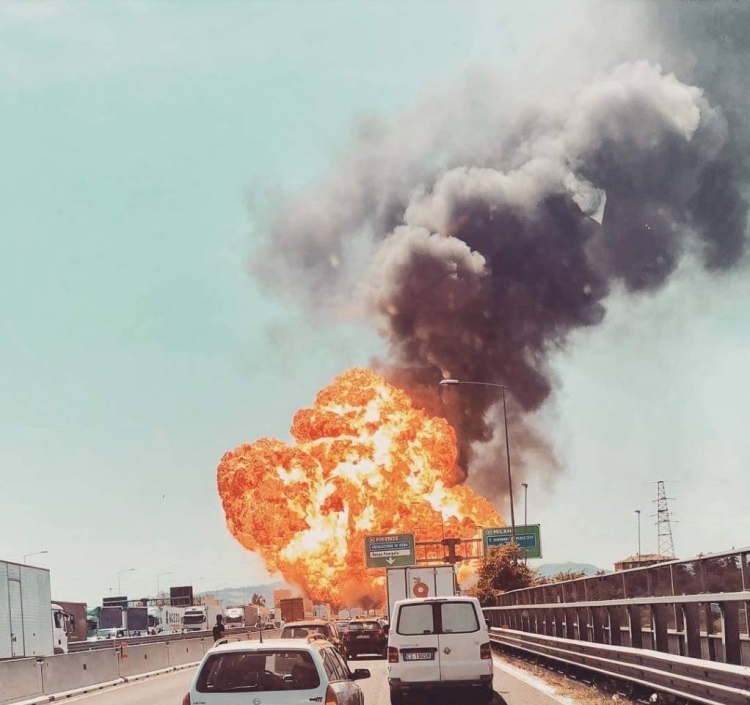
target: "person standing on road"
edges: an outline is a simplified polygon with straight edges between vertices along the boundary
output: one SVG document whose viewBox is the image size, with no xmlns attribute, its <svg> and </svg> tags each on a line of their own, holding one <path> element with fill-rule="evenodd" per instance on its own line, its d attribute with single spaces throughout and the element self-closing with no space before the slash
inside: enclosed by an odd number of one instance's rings
<svg viewBox="0 0 750 705">
<path fill-rule="evenodd" d="M 222 638 L 225 631 L 225 628 L 223 624 L 223 618 L 221 614 L 216 615 L 216 623 L 212 629 L 214 641 L 215 642 Z"/>
</svg>

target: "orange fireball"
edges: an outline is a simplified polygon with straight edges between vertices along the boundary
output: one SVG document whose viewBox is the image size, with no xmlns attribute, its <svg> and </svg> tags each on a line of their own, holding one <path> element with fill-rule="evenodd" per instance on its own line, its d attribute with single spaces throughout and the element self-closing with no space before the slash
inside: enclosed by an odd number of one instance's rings
<svg viewBox="0 0 750 705">
<path fill-rule="evenodd" d="M 463 475 L 457 466 L 456 433 L 447 421 L 413 408 L 411 398 L 369 369 L 354 368 L 341 375 L 319 393 L 313 407 L 296 412 L 291 431 L 295 446 L 267 437 L 225 453 L 217 470 L 218 487 L 230 531 L 244 547 L 261 555 L 268 569 L 303 587 L 312 599 L 337 605 L 353 604 L 365 595 L 378 604 L 384 601 L 383 572 L 365 569 L 364 536 L 413 531 L 418 540 L 442 539 L 442 534 L 466 538 L 476 536 L 478 526 L 505 524 L 489 502 L 462 484 Z"/>
</svg>

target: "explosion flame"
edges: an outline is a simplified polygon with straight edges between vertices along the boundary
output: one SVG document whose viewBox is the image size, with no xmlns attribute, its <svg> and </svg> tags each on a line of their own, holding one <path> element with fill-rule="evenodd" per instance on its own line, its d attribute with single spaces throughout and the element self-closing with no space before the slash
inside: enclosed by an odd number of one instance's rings
<svg viewBox="0 0 750 705">
<path fill-rule="evenodd" d="M 268 569 L 303 587 L 313 599 L 338 605 L 351 604 L 366 595 L 376 603 L 383 603 L 384 581 L 382 572 L 365 569 L 364 536 L 414 531 L 417 540 L 438 540 L 443 534 L 463 538 L 476 537 L 479 526 L 504 526 L 504 521 L 489 502 L 461 483 L 465 476 L 457 465 L 458 450 L 455 431 L 444 418 L 432 417 L 414 407 L 409 396 L 369 369 L 354 368 L 341 375 L 319 393 L 313 407 L 296 412 L 291 431 L 295 444 L 291 446 L 275 439 L 263 438 L 225 453 L 217 470 L 217 480 L 229 530 L 244 547 L 261 555 Z"/>
</svg>

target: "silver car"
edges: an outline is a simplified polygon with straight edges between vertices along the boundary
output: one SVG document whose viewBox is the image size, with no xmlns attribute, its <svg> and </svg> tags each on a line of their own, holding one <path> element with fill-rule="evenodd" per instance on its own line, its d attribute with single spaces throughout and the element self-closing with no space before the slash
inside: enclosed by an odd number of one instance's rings
<svg viewBox="0 0 750 705">
<path fill-rule="evenodd" d="M 364 696 L 356 680 L 371 677 L 368 669 L 350 671 L 346 662 L 330 642 L 318 637 L 311 637 L 307 640 L 276 639 L 263 641 L 241 641 L 219 644 L 208 651 L 198 668 L 189 692 L 184 696 L 183 705 L 252 705 L 261 702 L 265 705 L 307 705 L 314 702 L 341 705 L 364 705 Z"/>
</svg>

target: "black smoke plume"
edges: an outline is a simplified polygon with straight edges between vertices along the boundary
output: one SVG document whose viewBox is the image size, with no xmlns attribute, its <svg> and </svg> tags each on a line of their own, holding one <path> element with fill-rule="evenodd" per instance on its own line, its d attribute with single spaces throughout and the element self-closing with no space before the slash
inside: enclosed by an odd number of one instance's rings
<svg viewBox="0 0 750 705">
<path fill-rule="evenodd" d="M 525 418 L 547 400 L 555 385 L 547 363 L 551 353 L 565 345 L 571 331 L 600 324 L 612 286 L 632 292 L 656 292 L 687 256 L 699 261 L 710 270 L 726 270 L 739 261 L 746 247 L 748 163 L 747 110 L 747 22 L 723 20 L 728 39 L 702 15 L 678 21 L 661 3 L 648 3 L 660 7 L 642 11 L 657 38 L 630 52 L 629 60 L 606 66 L 568 91 L 540 96 L 535 105 L 511 106 L 512 83 L 502 80 L 491 90 L 474 79 L 440 97 L 433 97 L 389 127 L 365 125 L 326 181 L 277 205 L 256 260 L 256 274 L 282 291 L 300 293 L 306 301 L 335 308 L 357 299 L 373 317 L 389 346 L 388 357 L 376 364 L 431 412 L 446 414 L 459 434 L 462 467 L 474 474 L 499 459 L 485 450 L 499 427 L 497 390 L 455 390 L 439 400 L 436 386 L 443 377 L 499 383 L 509 386 L 509 414 L 517 463 L 529 465 L 531 453 L 554 460 Z M 709 66 L 700 58 L 712 50 L 717 55 Z"/>
</svg>

